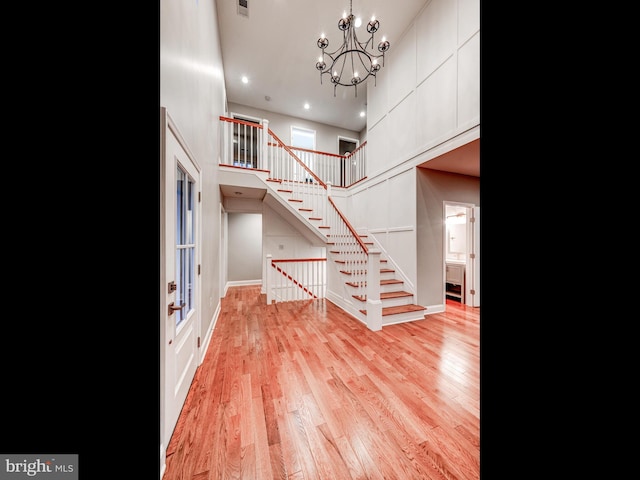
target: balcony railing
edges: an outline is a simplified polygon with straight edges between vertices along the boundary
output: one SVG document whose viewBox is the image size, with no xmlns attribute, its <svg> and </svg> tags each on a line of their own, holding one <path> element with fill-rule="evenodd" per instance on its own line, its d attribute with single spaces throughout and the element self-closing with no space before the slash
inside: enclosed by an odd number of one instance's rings
<svg viewBox="0 0 640 480">
<path fill-rule="evenodd" d="M 325 184 L 331 183 L 335 187 L 348 187 L 365 179 L 367 142 L 362 143 L 355 151 L 345 155 L 341 155 L 305 149 L 286 145 L 269 130 L 266 119 L 261 124 L 220 116 L 221 134 L 220 164 L 269 170 L 273 178 L 286 178 L 290 180 L 305 182 L 315 181 Z M 299 168 L 286 161 L 292 153 L 307 169 Z M 293 167 L 293 171 L 285 171 L 289 167 Z"/>
</svg>

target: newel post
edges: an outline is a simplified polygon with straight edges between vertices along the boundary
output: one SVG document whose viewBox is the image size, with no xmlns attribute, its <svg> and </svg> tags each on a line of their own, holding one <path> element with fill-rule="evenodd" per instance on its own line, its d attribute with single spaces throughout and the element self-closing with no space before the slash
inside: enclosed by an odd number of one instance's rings
<svg viewBox="0 0 640 480">
<path fill-rule="evenodd" d="M 326 184 L 327 188 L 326 189 L 327 195 L 327 197 L 331 196 L 332 187 L 332 183 L 333 182 L 330 181 L 326 182 Z"/>
<path fill-rule="evenodd" d="M 382 329 L 382 303 L 380 299 L 380 260 L 381 250 L 372 248 L 368 250 L 367 271 L 367 290 L 366 294 L 367 298 L 366 315 L 367 325 L 370 330 L 377 331 Z"/>
<path fill-rule="evenodd" d="M 270 166 L 268 164 L 268 154 L 269 126 L 269 119 L 262 119 L 262 143 L 261 148 L 260 163 L 258 167 L 260 169 L 266 170 L 270 170 Z"/>
<path fill-rule="evenodd" d="M 272 259 L 272 255 L 267 253 L 266 258 L 265 274 L 266 280 L 266 301 L 267 305 L 271 304 L 273 300 L 273 291 L 272 287 L 273 283 L 273 269 L 271 265 Z"/>
</svg>

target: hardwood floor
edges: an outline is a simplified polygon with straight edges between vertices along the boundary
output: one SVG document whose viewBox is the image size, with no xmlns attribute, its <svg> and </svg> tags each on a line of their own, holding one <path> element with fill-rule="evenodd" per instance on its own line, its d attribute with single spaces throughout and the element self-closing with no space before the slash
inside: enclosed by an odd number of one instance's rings
<svg viewBox="0 0 640 480">
<path fill-rule="evenodd" d="M 305 479 L 434 479 L 467 480 L 480 478 L 480 310 L 448 299 L 445 313 L 429 315 L 422 321 L 386 326 L 376 333 L 326 300 L 308 300 L 267 305 L 259 286 L 241 286 L 228 288 L 206 357 L 197 372 L 168 448 L 164 480 L 243 479 Z"/>
</svg>

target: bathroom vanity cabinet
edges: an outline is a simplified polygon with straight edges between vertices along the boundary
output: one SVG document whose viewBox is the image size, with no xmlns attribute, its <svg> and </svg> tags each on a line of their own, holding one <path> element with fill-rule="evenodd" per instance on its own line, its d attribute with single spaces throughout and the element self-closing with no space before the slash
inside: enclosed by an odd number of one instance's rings
<svg viewBox="0 0 640 480">
<path fill-rule="evenodd" d="M 464 295 L 465 265 L 462 264 L 446 263 L 446 296 L 451 297 L 458 300 L 462 303 L 464 303 Z"/>
</svg>

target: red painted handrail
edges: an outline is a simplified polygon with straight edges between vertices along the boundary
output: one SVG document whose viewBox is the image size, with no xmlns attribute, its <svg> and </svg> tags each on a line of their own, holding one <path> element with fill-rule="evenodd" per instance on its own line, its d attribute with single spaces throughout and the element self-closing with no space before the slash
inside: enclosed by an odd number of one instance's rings
<svg viewBox="0 0 640 480">
<path fill-rule="evenodd" d="M 230 122 L 231 123 L 235 123 L 248 126 L 262 129 L 263 125 L 261 124 L 250 122 L 245 121 L 237 119 L 228 118 L 228 117 L 221 116 L 218 118 L 222 121 Z"/>
<path fill-rule="evenodd" d="M 274 259 L 273 258 L 272 263 L 289 262 L 305 262 L 322 261 L 326 261 L 326 258 L 296 258 L 294 259 Z"/>
<path fill-rule="evenodd" d="M 319 298 L 306 287 L 301 284 L 289 274 L 276 265 L 274 264 L 277 262 L 289 262 L 302 261 L 317 260 L 321 260 L 326 261 L 326 259 L 287 259 L 285 260 L 272 260 L 271 264 L 273 268 L 274 268 L 281 273 L 287 278 L 292 281 L 293 284 L 301 288 L 304 292 L 308 294 L 314 298 Z"/>
<path fill-rule="evenodd" d="M 314 178 L 318 183 L 326 189 L 327 187 L 325 183 L 305 164 L 299 158 L 291 149 L 291 148 L 284 144 L 274 132 L 270 129 L 268 129 L 269 134 L 278 142 L 278 146 L 283 148 Z"/>
</svg>

